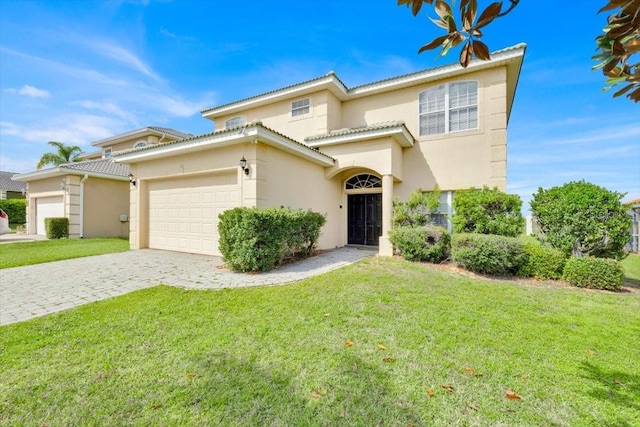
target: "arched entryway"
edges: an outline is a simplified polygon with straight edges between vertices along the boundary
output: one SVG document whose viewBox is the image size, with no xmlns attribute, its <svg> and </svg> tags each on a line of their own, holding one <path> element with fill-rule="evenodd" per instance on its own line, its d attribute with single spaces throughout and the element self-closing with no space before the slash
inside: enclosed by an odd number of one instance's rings
<svg viewBox="0 0 640 427">
<path fill-rule="evenodd" d="M 381 178 L 371 174 L 359 174 L 352 177 L 345 182 L 345 192 L 347 195 L 347 243 L 357 245 L 379 246 L 379 238 L 382 234 L 382 182 Z"/>
</svg>

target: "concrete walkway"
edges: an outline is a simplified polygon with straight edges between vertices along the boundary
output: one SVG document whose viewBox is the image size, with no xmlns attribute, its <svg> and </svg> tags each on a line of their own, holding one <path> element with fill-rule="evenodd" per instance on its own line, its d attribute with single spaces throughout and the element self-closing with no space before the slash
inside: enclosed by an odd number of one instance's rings
<svg viewBox="0 0 640 427">
<path fill-rule="evenodd" d="M 291 283 L 347 265 L 369 256 L 374 256 L 377 252 L 370 250 L 347 247 L 338 249 L 265 273 L 250 274 L 236 273 L 222 268 L 222 261 L 219 257 L 146 249 L 74 259 L 0 270 L 0 325 L 18 322 L 160 284 L 192 289 L 220 289 Z"/>
</svg>

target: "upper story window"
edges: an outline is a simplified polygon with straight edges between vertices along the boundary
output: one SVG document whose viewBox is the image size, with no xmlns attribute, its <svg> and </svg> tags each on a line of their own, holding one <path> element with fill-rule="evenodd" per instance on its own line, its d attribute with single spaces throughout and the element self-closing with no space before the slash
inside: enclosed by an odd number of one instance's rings
<svg viewBox="0 0 640 427">
<path fill-rule="evenodd" d="M 112 149 L 111 148 L 107 148 L 104 150 L 104 154 L 103 156 L 105 159 L 110 158 L 112 153 Z"/>
<path fill-rule="evenodd" d="M 225 128 L 228 128 L 226 129 L 237 127 L 244 126 L 245 122 L 245 120 L 243 117 L 239 116 L 240 117 L 235 117 L 227 120 L 225 123 Z"/>
<path fill-rule="evenodd" d="M 137 148 L 142 148 L 147 146 L 147 145 L 146 141 L 139 141 L 135 143 L 133 147 L 134 149 Z"/>
<path fill-rule="evenodd" d="M 478 128 L 478 81 L 464 81 L 445 84 L 424 91 L 419 94 L 419 112 L 420 126 L 419 135 L 422 136 L 448 133 Z"/>
<path fill-rule="evenodd" d="M 291 103 L 291 116 L 294 117 L 304 115 L 310 112 L 310 98 L 306 98 L 301 100 L 295 101 Z"/>
</svg>

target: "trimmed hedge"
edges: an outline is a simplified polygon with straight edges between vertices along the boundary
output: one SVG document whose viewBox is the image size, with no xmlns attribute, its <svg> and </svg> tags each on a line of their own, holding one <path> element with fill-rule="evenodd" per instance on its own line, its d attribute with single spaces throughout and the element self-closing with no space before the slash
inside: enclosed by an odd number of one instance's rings
<svg viewBox="0 0 640 427">
<path fill-rule="evenodd" d="M 519 238 L 494 235 L 465 233 L 453 234 L 451 248 L 451 255 L 453 262 L 469 270 L 479 273 L 493 275 L 510 275 L 517 273 L 527 261 L 527 256 L 524 249 L 524 242 Z"/>
<path fill-rule="evenodd" d="M 224 212 L 219 215 L 219 248 L 225 260 L 232 269 L 238 271 L 267 271 L 288 260 L 308 257 L 312 255 L 320 235 L 320 230 L 326 221 L 323 215 L 310 211 L 295 211 L 285 208 L 235 208 Z"/>
<path fill-rule="evenodd" d="M 69 219 L 65 217 L 50 217 L 44 219 L 45 225 L 46 235 L 48 239 L 55 239 L 68 238 L 69 232 Z"/>
<path fill-rule="evenodd" d="M 4 199 L 0 201 L 0 208 L 6 212 L 9 218 L 9 223 L 11 224 L 24 225 L 26 222 L 26 199 Z"/>
<path fill-rule="evenodd" d="M 574 286 L 595 289 L 620 290 L 624 276 L 624 272 L 621 264 L 618 260 L 601 258 L 587 257 L 582 257 L 578 258 L 572 257 L 566 263 L 564 268 L 563 279 Z"/>
<path fill-rule="evenodd" d="M 480 190 L 474 189 L 456 191 L 453 203 L 454 214 L 452 220 L 453 230 L 457 233 L 473 233 L 499 235 L 515 237 L 523 233 L 525 222 L 521 212 L 522 201 L 518 195 L 505 193 L 495 188 L 491 189 L 486 186 Z"/>
<path fill-rule="evenodd" d="M 534 277 L 537 279 L 544 280 L 551 279 L 556 280 L 562 277 L 563 271 L 567 258 L 565 254 L 561 251 L 539 243 L 538 241 L 531 243 L 525 243 L 524 250 L 527 255 L 527 261 L 518 272 L 519 276 Z"/>
<path fill-rule="evenodd" d="M 395 227 L 391 232 L 389 237 L 397 253 L 409 261 L 424 261 L 434 263 L 438 263 L 442 262 L 448 258 L 450 250 L 450 236 L 448 232 L 445 228 L 437 226 L 422 226 L 418 227 Z"/>
</svg>

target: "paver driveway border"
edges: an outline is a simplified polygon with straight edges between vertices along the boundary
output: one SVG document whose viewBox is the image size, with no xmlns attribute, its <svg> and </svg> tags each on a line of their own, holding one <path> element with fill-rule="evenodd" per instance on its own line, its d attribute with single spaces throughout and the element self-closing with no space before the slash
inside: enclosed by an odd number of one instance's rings
<svg viewBox="0 0 640 427">
<path fill-rule="evenodd" d="M 253 274 L 237 273 L 221 268 L 223 263 L 220 257 L 146 249 L 79 258 L 0 270 L 0 325 L 14 323 L 161 284 L 191 289 L 216 289 L 285 284 L 297 281 L 353 263 L 365 257 L 373 256 L 378 252 L 360 248 L 346 247 L 333 250 L 268 272 Z"/>
</svg>

